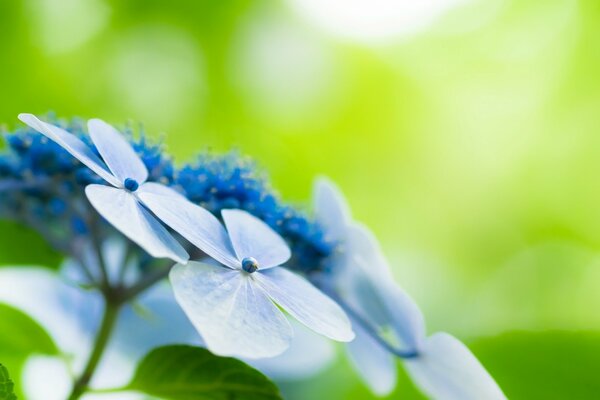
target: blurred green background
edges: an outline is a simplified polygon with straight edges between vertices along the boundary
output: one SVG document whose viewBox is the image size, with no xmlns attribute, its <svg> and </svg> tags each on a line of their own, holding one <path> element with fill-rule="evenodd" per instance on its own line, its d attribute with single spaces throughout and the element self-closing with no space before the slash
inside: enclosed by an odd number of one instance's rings
<svg viewBox="0 0 600 400">
<path fill-rule="evenodd" d="M 441 330 L 453 333 L 470 345 L 512 399 L 599 398 L 600 384 L 594 376 L 600 362 L 600 260 L 600 120 L 600 3 L 596 0 L 432 0 L 417 2 L 409 0 L 166 1 L 150 0 L 0 0 L 0 120 L 9 128 L 16 126 L 18 112 L 45 113 L 51 109 L 59 116 L 99 117 L 116 124 L 142 122 L 146 131 L 157 138 L 163 135 L 170 151 L 182 162 L 204 147 L 222 151 L 236 146 L 259 161 L 287 200 L 307 203 L 314 175 L 326 174 L 338 182 L 350 200 L 355 215 L 377 233 L 401 283 L 424 310 L 430 332 Z M 366 399 L 370 397 L 341 356 L 337 365 L 312 381 L 283 385 L 290 399 Z M 393 398 L 419 398 L 403 377 Z"/>
</svg>

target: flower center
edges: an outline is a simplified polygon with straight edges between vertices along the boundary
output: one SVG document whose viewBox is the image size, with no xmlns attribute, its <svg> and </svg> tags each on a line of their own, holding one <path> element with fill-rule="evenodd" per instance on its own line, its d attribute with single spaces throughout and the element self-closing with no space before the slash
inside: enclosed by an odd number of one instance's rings
<svg viewBox="0 0 600 400">
<path fill-rule="evenodd" d="M 139 187 L 139 183 L 134 179 L 128 178 L 124 180 L 124 187 L 128 190 L 132 192 L 136 191 Z"/>
<path fill-rule="evenodd" d="M 247 257 L 242 260 L 242 269 L 248 273 L 252 273 L 258 270 L 259 265 L 257 260 L 252 257 Z"/>
</svg>

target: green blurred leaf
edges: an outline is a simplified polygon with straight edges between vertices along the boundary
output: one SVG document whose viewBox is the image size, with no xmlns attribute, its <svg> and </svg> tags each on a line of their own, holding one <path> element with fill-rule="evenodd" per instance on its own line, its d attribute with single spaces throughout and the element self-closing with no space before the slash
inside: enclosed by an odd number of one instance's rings
<svg viewBox="0 0 600 400">
<path fill-rule="evenodd" d="M 51 268 L 56 269 L 60 263 L 62 256 L 57 252 L 35 231 L 16 222 L 4 220 L 0 220 L 0 266 L 29 265 L 38 265 Z"/>
<path fill-rule="evenodd" d="M 1 363 L 0 366 L 0 400 L 18 400 L 14 392 L 14 384 L 10 378 L 8 371 Z"/>
<path fill-rule="evenodd" d="M 5 366 L 15 374 L 22 370 L 23 365 L 28 357 L 33 354 L 40 354 L 53 355 L 58 354 L 58 350 L 53 341 L 43 328 L 31 318 L 22 312 L 16 309 L 0 303 L 0 358 Z M 15 391 L 20 398 L 23 398 L 21 388 L 17 381 L 15 387 Z"/>
<path fill-rule="evenodd" d="M 550 331 L 537 333 L 529 332 L 519 332 L 509 333 L 493 338 L 478 340 L 469 346 L 496 380 L 510 399 L 542 400 L 565 399 L 573 400 L 598 398 L 600 391 L 600 381 L 598 377 L 598 367 L 600 363 L 600 332 L 578 332 Z"/>
<path fill-rule="evenodd" d="M 281 399 L 278 389 L 268 378 L 261 373 L 236 359 L 216 356 L 205 349 L 196 347 L 178 345 L 158 348 L 149 353 L 140 363 L 133 379 L 128 388 L 141 391 L 147 394 L 174 400 L 233 400 L 237 399 L 252 400 L 277 400 Z"/>
</svg>

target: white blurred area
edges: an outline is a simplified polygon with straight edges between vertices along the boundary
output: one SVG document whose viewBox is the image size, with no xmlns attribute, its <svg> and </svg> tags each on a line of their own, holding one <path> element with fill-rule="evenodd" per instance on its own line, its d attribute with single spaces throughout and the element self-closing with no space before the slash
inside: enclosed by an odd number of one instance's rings
<svg viewBox="0 0 600 400">
<path fill-rule="evenodd" d="M 415 33 L 427 27 L 446 12 L 455 7 L 466 3 L 470 0 L 288 0 L 293 9 L 308 20 L 333 35 L 353 40 L 368 42 L 384 42 Z"/>
</svg>

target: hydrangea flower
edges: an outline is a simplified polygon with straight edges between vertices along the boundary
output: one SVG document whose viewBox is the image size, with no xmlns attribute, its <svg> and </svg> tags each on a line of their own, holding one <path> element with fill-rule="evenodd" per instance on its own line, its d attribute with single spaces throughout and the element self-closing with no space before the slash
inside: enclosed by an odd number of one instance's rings
<svg viewBox="0 0 600 400">
<path fill-rule="evenodd" d="M 339 190 L 331 181 L 322 178 L 315 181 L 314 202 L 315 212 L 325 231 L 326 237 L 340 244 L 340 252 L 332 257 L 332 275 L 321 279 L 321 283 L 340 302 L 351 317 L 357 338 L 347 346 L 349 356 L 355 368 L 375 393 L 383 395 L 392 391 L 396 383 L 395 355 L 402 358 L 410 375 L 423 392 L 436 399 L 460 400 L 471 399 L 505 399 L 504 394 L 493 379 L 468 348 L 457 339 L 446 333 L 436 333 L 429 337 L 425 335 L 424 319 L 420 310 L 411 298 L 394 282 L 386 260 L 375 238 L 367 228 L 352 219 L 348 204 Z"/>
<path fill-rule="evenodd" d="M 91 184 L 86 187 L 86 194 L 90 202 L 103 217 L 126 236 L 153 256 L 159 258 L 165 257 L 184 264 L 189 257 L 186 251 L 158 220 L 143 206 L 137 192 L 143 192 L 150 183 L 146 181 L 148 177 L 148 170 L 131 146 L 115 128 L 98 119 L 88 120 L 89 134 L 102 159 L 97 156 L 81 139 L 59 127 L 43 122 L 31 114 L 20 114 L 19 119 L 61 146 L 110 185 Z"/>
<path fill-rule="evenodd" d="M 351 341 L 354 336 L 348 318 L 338 305 L 303 278 L 281 267 L 292 255 L 284 240 L 265 223 L 244 210 L 226 209 L 221 212 L 227 231 L 221 224 L 218 219 L 205 209 L 193 204 L 182 196 L 176 196 L 171 189 L 156 185 L 139 196 L 156 214 L 164 222 L 219 263 L 218 265 L 194 261 L 172 268 L 170 275 L 176 298 L 204 340 L 208 348 L 216 354 L 243 357 L 251 359 L 276 356 L 287 349 L 293 336 L 292 328 L 278 306 L 285 310 L 298 321 L 320 334 L 338 341 Z"/>
</svg>

